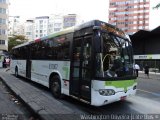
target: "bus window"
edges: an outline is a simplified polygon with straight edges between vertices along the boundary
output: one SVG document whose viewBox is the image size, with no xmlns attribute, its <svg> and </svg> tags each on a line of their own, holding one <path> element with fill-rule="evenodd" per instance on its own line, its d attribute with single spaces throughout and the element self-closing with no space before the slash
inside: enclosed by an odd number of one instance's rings
<svg viewBox="0 0 160 120">
<path fill-rule="evenodd" d="M 91 62 L 91 40 L 92 40 L 90 36 L 89 38 L 85 38 L 85 41 L 83 47 L 83 55 L 82 59 L 83 57 L 82 68 L 82 78 L 88 80 L 90 79 L 91 71 L 90 72 Z"/>
<path fill-rule="evenodd" d="M 102 47 L 103 45 L 103 49 L 102 53 L 97 54 L 96 58 L 97 68 L 97 77 L 121 77 L 125 76 L 132 75 L 132 61 L 130 56 L 132 56 L 131 50 L 129 50 L 129 42 L 127 41 L 123 38 L 113 35 L 107 34 L 108 33 L 103 33 L 101 37 L 102 37 L 103 42 Z"/>
</svg>

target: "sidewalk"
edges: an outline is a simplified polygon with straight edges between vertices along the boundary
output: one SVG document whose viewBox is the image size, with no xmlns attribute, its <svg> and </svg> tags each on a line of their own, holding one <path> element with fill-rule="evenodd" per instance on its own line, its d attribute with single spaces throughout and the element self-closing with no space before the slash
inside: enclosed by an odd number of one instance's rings
<svg viewBox="0 0 160 120">
<path fill-rule="evenodd" d="M 150 72 L 149 73 L 149 79 L 155 79 L 160 80 L 160 73 Z M 142 78 L 147 78 L 145 75 L 144 71 L 139 71 L 139 77 Z"/>
<path fill-rule="evenodd" d="M 5 84 L 9 87 L 9 89 L 15 93 L 26 105 L 35 112 L 35 114 L 39 115 L 41 119 L 46 120 L 55 120 L 53 119 L 59 120 L 57 119 L 64 120 L 75 120 L 81 117 L 72 109 L 66 106 L 62 103 L 55 99 L 54 98 L 54 97 L 47 95 L 41 90 L 37 88 L 36 87 L 29 84 L 24 81 L 19 79 L 12 75 L 8 73 L 4 72 L 1 69 L 0 74 L 0 76 Z"/>
</svg>

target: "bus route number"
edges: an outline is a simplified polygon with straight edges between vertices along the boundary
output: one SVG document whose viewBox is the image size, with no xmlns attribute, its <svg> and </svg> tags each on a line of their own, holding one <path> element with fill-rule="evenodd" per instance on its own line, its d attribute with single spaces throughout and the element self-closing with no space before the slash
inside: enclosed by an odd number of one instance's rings
<svg viewBox="0 0 160 120">
<path fill-rule="evenodd" d="M 49 64 L 49 69 L 57 69 L 58 68 L 58 64 Z"/>
</svg>

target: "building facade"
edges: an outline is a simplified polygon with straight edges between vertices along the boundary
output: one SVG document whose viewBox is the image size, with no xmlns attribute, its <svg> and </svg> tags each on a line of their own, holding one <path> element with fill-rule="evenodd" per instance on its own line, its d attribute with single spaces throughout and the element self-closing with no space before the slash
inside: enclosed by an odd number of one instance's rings
<svg viewBox="0 0 160 120">
<path fill-rule="evenodd" d="M 63 15 L 59 14 L 53 14 L 51 15 L 50 15 L 49 19 L 49 23 L 48 34 L 53 34 L 51 33 L 57 32 L 63 29 Z"/>
<path fill-rule="evenodd" d="M 26 20 L 25 25 L 25 35 L 26 39 L 28 39 L 30 41 L 34 39 L 34 20 Z"/>
<path fill-rule="evenodd" d="M 23 28 L 20 22 L 20 16 L 9 16 L 8 25 L 8 34 L 9 36 L 18 35 L 24 34 L 25 33 L 21 31 L 23 31 Z"/>
<path fill-rule="evenodd" d="M 148 30 L 149 28 L 149 14 L 150 4 L 150 0 L 110 0 L 109 9 L 109 23 L 114 25 L 120 28 L 126 32 L 126 33 L 131 34 L 135 33 L 136 32 L 140 29 Z"/>
<path fill-rule="evenodd" d="M 8 3 L 9 5 L 8 0 L 0 0 L 0 51 L 4 50 L 8 50 L 8 32 L 7 34 L 8 28 Z"/>
<path fill-rule="evenodd" d="M 35 36 L 34 38 L 38 38 L 43 37 L 47 35 L 48 35 L 48 31 L 49 21 L 49 16 L 39 16 L 41 17 L 36 17 L 35 20 L 35 28 L 34 32 Z"/>
<path fill-rule="evenodd" d="M 63 17 L 63 27 L 64 29 L 70 27 L 75 26 L 77 23 L 77 15 L 75 14 L 69 14 L 64 16 Z"/>
<path fill-rule="evenodd" d="M 130 36 L 132 43 L 134 55 L 135 62 L 140 65 L 141 70 L 143 70 L 143 69 L 145 65 L 145 64 L 149 65 L 150 69 L 151 72 L 152 70 L 158 72 L 160 72 L 160 48 L 159 50 L 160 42 L 160 33 L 159 35 L 160 31 L 160 26 L 150 31 L 142 30 L 139 31 Z"/>
<path fill-rule="evenodd" d="M 76 14 L 70 14 L 66 15 L 58 14 L 52 14 L 49 16 L 40 16 L 33 19 L 26 20 L 26 22 L 24 24 L 24 34 L 26 38 L 30 41 L 37 38 L 43 37 L 48 35 L 62 30 L 63 29 L 77 25 L 82 23 L 79 18 L 78 18 Z"/>
</svg>

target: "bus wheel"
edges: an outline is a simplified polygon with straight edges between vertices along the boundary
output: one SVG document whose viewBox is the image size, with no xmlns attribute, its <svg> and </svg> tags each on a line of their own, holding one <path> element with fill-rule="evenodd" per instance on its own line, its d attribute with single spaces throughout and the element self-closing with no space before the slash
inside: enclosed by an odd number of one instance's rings
<svg viewBox="0 0 160 120">
<path fill-rule="evenodd" d="M 15 76 L 18 77 L 18 68 L 16 66 L 15 71 Z"/>
<path fill-rule="evenodd" d="M 50 88 L 52 93 L 55 98 L 61 98 L 62 94 L 61 96 L 61 85 L 60 81 L 59 76 L 55 75 L 57 76 L 53 76 L 50 84 Z"/>
</svg>

